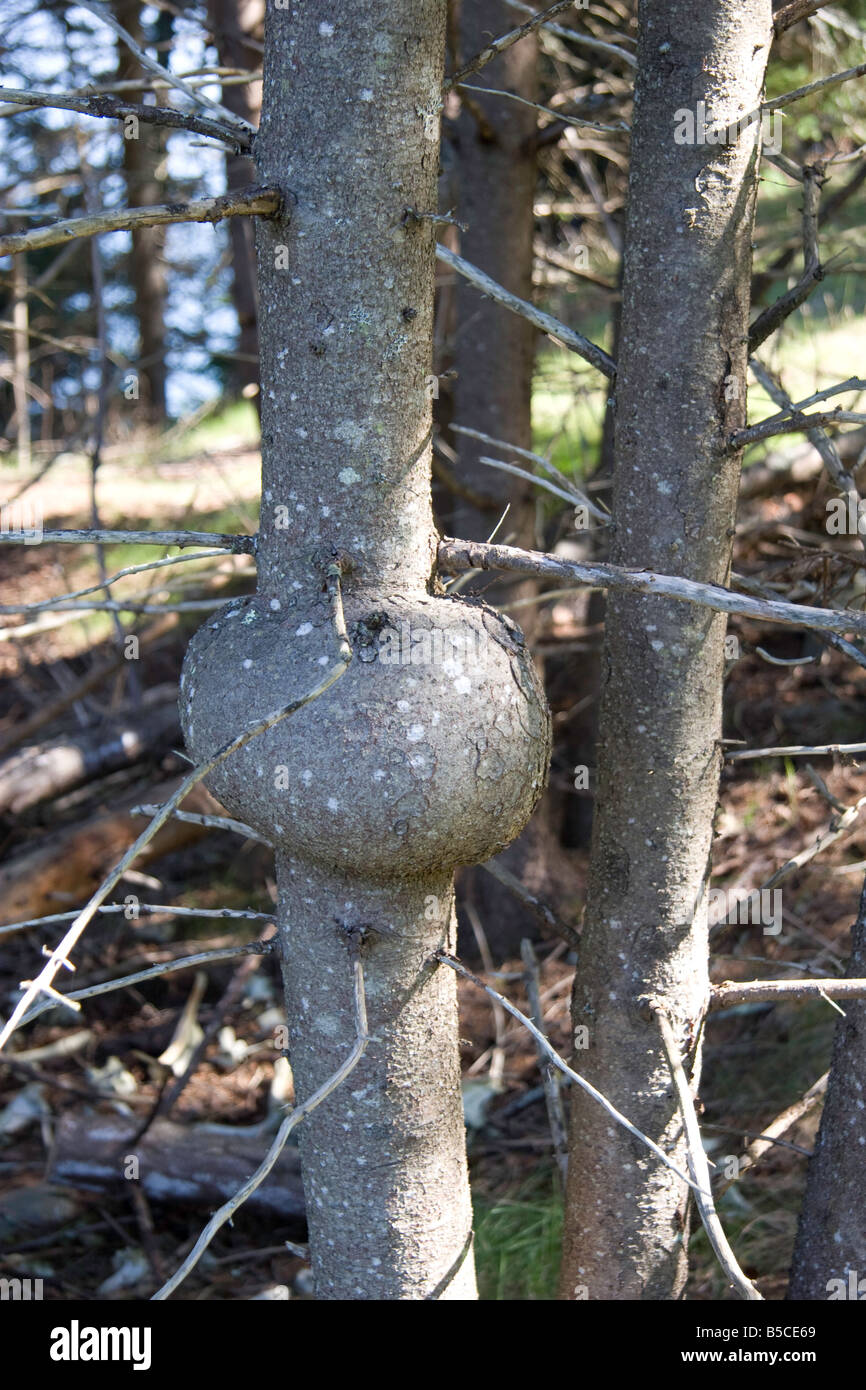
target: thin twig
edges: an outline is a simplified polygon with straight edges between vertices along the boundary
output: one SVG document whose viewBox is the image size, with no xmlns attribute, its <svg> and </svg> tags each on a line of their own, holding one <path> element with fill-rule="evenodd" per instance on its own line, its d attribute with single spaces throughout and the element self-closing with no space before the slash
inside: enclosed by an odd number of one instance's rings
<svg viewBox="0 0 866 1390">
<path fill-rule="evenodd" d="M 22 1027 L 61 1002 L 77 1004 L 84 1000 L 133 986 L 161 976 L 176 973 L 241 957 L 267 954 L 275 949 L 274 943 L 258 941 L 238 946 L 211 949 L 177 959 L 159 963 L 131 974 L 37 1002 L 21 1020 Z"/>
<path fill-rule="evenodd" d="M 762 111 L 770 111 L 780 109 L 812 93 L 840 83 L 866 75 L 866 62 L 857 66 L 829 76 L 808 84 L 763 104 Z"/>
<path fill-rule="evenodd" d="M 729 437 L 730 449 L 737 451 L 752 444 L 781 434 L 807 432 L 811 430 L 838 424 L 851 423 L 866 424 L 866 413 L 847 410 L 838 407 L 831 411 L 806 413 L 795 409 L 785 418 L 781 420 L 775 417 L 732 433 Z"/>
<path fill-rule="evenodd" d="M 652 1151 L 671 1171 L 691 1188 L 696 1188 L 696 1184 L 647 1136 L 638 1129 L 608 1101 L 606 1097 L 575 1071 L 562 1059 L 535 1024 L 504 996 L 500 994 L 471 972 L 456 958 L 443 951 L 436 951 L 434 958 L 447 965 L 498 1001 L 506 1011 L 527 1029 L 555 1067 L 599 1103 L 613 1119 Z"/>
<path fill-rule="evenodd" d="M 555 1069 L 550 1063 L 546 1050 L 536 1040 L 536 1046 L 554 1152 L 564 1191 L 568 1169 L 568 1154 L 567 1131 L 559 1078 Z M 532 1019 L 540 1033 L 544 1033 L 544 1021 L 540 995 L 539 966 L 533 946 L 528 937 L 521 940 L 521 955 L 524 965 L 524 982 Z"/>
<path fill-rule="evenodd" d="M 459 84 L 463 78 L 473 75 L 515 44 L 573 4 L 575 0 L 557 0 L 545 10 L 536 13 L 528 20 L 500 37 L 465 63 L 454 73 L 447 77 L 443 83 L 443 92 L 447 92 Z"/>
<path fill-rule="evenodd" d="M 742 1298 L 751 1301 L 763 1301 L 763 1297 L 742 1271 L 731 1248 L 719 1219 L 711 1192 L 709 1167 L 689 1082 L 684 1070 L 677 1042 L 670 1019 L 661 1006 L 655 1003 L 653 1010 L 667 1056 L 683 1119 L 689 1164 L 698 1185 L 695 1189 L 695 1198 L 699 1213 L 710 1243 L 723 1270 Z"/>
<path fill-rule="evenodd" d="M 438 242 L 435 250 L 437 258 L 459 273 L 484 294 L 530 322 L 537 328 L 561 343 L 595 367 L 607 377 L 613 379 L 616 374 L 616 365 L 611 357 L 602 349 L 552 316 L 538 309 L 533 305 L 508 291 L 482 271 Z"/>
<path fill-rule="evenodd" d="M 605 133 L 628 133 L 630 127 L 624 122 L 609 124 L 601 123 L 568 115 L 553 108 L 529 100 L 513 92 L 501 89 L 471 85 L 460 81 L 458 85 L 461 92 L 466 90 L 487 95 L 510 99 L 554 118 L 555 122 L 581 129 L 589 129 Z"/>
<path fill-rule="evenodd" d="M 853 805 L 844 809 L 843 813 L 834 817 L 825 831 L 820 834 L 812 845 L 784 863 L 762 886 L 763 891 L 770 890 L 804 866 L 830 845 L 845 835 L 857 821 L 862 807 L 866 802 L 866 795 Z"/>
<path fill-rule="evenodd" d="M 754 352 L 799 307 L 803 304 L 824 277 L 825 269 L 821 263 L 817 236 L 821 191 L 826 178 L 823 166 L 819 163 L 805 166 L 802 171 L 803 194 L 802 230 L 804 250 L 804 266 L 803 273 L 798 283 L 761 312 L 749 328 L 748 343 L 749 352 Z"/>
<path fill-rule="evenodd" d="M 174 811 L 172 819 L 185 823 L 198 825 L 206 828 L 232 832 L 252 841 L 273 847 L 270 842 L 248 825 L 229 817 Z M 158 812 L 159 806 L 155 804 L 142 804 L 130 808 L 129 815 L 152 815 Z"/>
<path fill-rule="evenodd" d="M 631 52 L 615 44 L 551 22 L 545 22 L 542 27 L 547 31 L 566 40 L 622 60 L 632 67 L 636 67 L 636 58 Z M 511 8 L 527 14 L 534 13 L 531 6 L 518 0 L 505 0 Z"/>
<path fill-rule="evenodd" d="M 68 957 L 99 906 L 142 850 L 148 844 L 191 789 L 223 761 L 251 740 L 324 694 L 347 671 L 351 658 L 351 648 L 348 657 L 342 657 L 314 689 L 255 722 L 191 771 L 110 873 L 72 923 L 60 944 L 50 954 L 47 963 L 35 980 L 21 982 L 24 993 L 0 1033 L 0 1050 L 15 1030 L 34 999 L 41 993 L 76 1010 L 78 1006 L 53 988 L 54 978 L 61 967 L 74 969 Z"/>
<path fill-rule="evenodd" d="M 195 560 L 214 558 L 222 558 L 223 553 L 220 549 L 198 554 L 171 556 L 122 569 L 110 576 L 106 575 L 100 582 L 75 591 L 70 591 L 52 598 L 25 605 L 0 605 L 0 614 L 40 612 L 58 607 L 68 607 L 71 602 L 92 593 L 108 588 L 123 578 L 172 565 Z"/>
<path fill-rule="evenodd" d="M 248 909 L 221 909 L 193 908 L 170 905 L 125 902 L 99 905 L 94 915 L 104 915 L 123 914 L 129 920 L 134 920 L 139 916 L 163 915 L 184 918 L 212 918 L 224 920 L 270 922 L 274 920 L 274 913 L 263 913 Z M 20 931 L 72 921 L 77 917 L 79 909 L 38 917 L 0 926 L 0 936 Z"/>
<path fill-rule="evenodd" d="M 258 535 L 230 534 L 188 531 L 136 531 L 86 528 L 80 529 L 46 530 L 40 532 L 39 544 L 77 544 L 99 542 L 106 544 L 131 544 L 136 545 L 213 547 L 239 553 L 256 555 Z M 27 543 L 27 532 L 1 531 L 0 544 Z"/>
<path fill-rule="evenodd" d="M 293 1130 L 343 1083 L 359 1063 L 365 1052 L 369 1038 L 362 964 L 356 943 L 352 942 L 352 963 L 356 1033 L 356 1041 L 349 1055 L 327 1081 L 305 1101 L 296 1107 L 283 1121 L 263 1162 L 252 1176 L 211 1218 L 192 1250 L 169 1281 L 153 1295 L 153 1301 L 165 1301 L 175 1291 L 196 1265 L 216 1234 L 268 1175 L 282 1152 Z"/>
<path fill-rule="evenodd" d="M 748 597 L 719 586 L 641 570 L 631 570 L 608 564 L 570 562 L 555 556 L 511 547 L 444 538 L 438 546 L 439 569 L 445 574 L 457 574 L 472 570 L 500 570 L 537 575 L 550 575 L 573 584 L 661 597 L 699 605 L 720 612 L 732 613 L 776 623 L 841 633 L 852 631 L 866 638 L 866 616 L 847 610 L 826 609 Z"/>
<path fill-rule="evenodd" d="M 524 479 L 572 505 L 588 505 L 576 496 L 572 489 L 565 489 L 545 478 L 541 478 L 515 465 L 480 454 L 477 461 L 482 464 Z M 605 524 L 609 524 L 609 518 L 605 517 Z M 599 510 L 594 507 L 594 513 Z"/>
<path fill-rule="evenodd" d="M 532 894 L 517 877 L 509 872 L 495 858 L 479 866 L 505 887 L 527 906 L 535 917 L 542 925 L 555 932 L 570 946 L 575 949 L 579 947 L 580 939 L 574 928 L 557 915 L 550 905 Z"/>
<path fill-rule="evenodd" d="M 539 466 L 560 484 L 563 489 L 569 493 L 568 500 L 587 507 L 589 513 L 603 522 L 609 522 L 609 512 L 599 507 L 575 485 L 573 481 L 544 456 L 496 438 L 476 429 L 455 424 L 450 424 L 451 433 L 463 435 L 494 447 L 506 450 Z"/>
<path fill-rule="evenodd" d="M 123 120 L 132 115 L 143 123 L 184 130 L 219 140 L 239 153 L 250 149 L 252 137 L 239 131 L 230 131 L 216 122 L 193 113 L 185 113 L 173 108 L 133 103 L 108 94 L 81 95 L 70 93 L 53 93 L 36 90 L 23 90 L 0 87 L 0 100 L 7 101 L 27 111 L 46 108 L 67 110 L 95 117 Z"/>
<path fill-rule="evenodd" d="M 798 745 L 739 750 L 730 752 L 725 752 L 724 756 L 727 761 L 742 761 L 773 757 L 823 756 L 834 754 L 844 755 L 866 752 L 866 742 L 846 744 Z"/>
<path fill-rule="evenodd" d="M 221 117 L 234 130 L 240 130 L 250 137 L 255 135 L 255 128 L 245 119 L 199 92 L 179 77 L 150 57 L 110 13 L 90 0 L 76 0 L 76 3 L 107 25 L 123 42 L 137 58 L 141 66 L 187 96 L 197 105 L 206 107 Z"/>
<path fill-rule="evenodd" d="M 712 986 L 709 1009 L 713 1011 L 748 1003 L 774 1003 L 815 998 L 856 1000 L 866 998 L 866 979 L 822 979 L 736 982 L 728 981 Z"/>
<path fill-rule="evenodd" d="M 189 202 L 120 209 L 61 221 L 25 232 L 0 237 L 0 255 L 8 255 L 40 249 L 118 230 L 129 230 L 172 223 L 213 223 L 232 216 L 246 215 L 275 216 L 282 208 L 282 195 L 276 188 L 255 186 L 221 195 Z"/>
<path fill-rule="evenodd" d="M 716 1198 L 720 1197 L 736 1181 L 752 1168 L 769 1149 L 779 1142 L 781 1135 L 818 1105 L 826 1092 L 830 1072 L 825 1072 L 804 1095 L 778 1115 L 755 1139 L 738 1159 L 736 1175 L 720 1182 L 716 1188 Z"/>
</svg>

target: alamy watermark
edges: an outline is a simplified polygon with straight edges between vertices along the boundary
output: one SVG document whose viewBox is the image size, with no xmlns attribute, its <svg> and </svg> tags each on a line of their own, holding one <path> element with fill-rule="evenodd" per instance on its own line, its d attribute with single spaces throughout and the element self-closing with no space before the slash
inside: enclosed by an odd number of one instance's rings
<svg viewBox="0 0 866 1390">
<path fill-rule="evenodd" d="M 490 643 L 486 633 L 469 626 L 444 629 L 440 627 L 415 627 L 405 620 L 396 625 L 386 621 L 378 630 L 372 630 L 368 619 L 356 645 L 358 657 L 362 662 L 378 661 L 384 665 L 397 666 L 442 666 L 448 671 L 451 665 L 456 675 L 465 669 L 476 670 L 486 665 L 489 657 Z"/>
<path fill-rule="evenodd" d="M 697 145 L 726 145 L 735 143 L 750 127 L 761 123 L 761 143 L 768 152 L 778 155 L 782 147 L 782 114 L 777 111 L 753 111 L 730 121 L 708 118 L 706 101 L 699 100 L 694 108 L 680 108 L 674 112 L 674 139 L 676 144 Z"/>
<path fill-rule="evenodd" d="M 782 925 L 782 890 L 731 888 L 727 889 L 709 889 L 708 894 L 708 922 L 710 926 L 727 925 L 761 925 L 764 935 L 779 935 Z"/>
</svg>

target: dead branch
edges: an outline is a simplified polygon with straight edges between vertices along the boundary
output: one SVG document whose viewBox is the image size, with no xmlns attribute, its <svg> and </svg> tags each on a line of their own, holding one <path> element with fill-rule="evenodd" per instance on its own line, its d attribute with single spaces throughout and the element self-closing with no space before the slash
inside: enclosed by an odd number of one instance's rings
<svg viewBox="0 0 866 1390">
<path fill-rule="evenodd" d="M 850 632 L 866 637 L 866 616 L 846 610 L 824 609 L 769 600 L 754 599 L 719 586 L 606 564 L 565 561 L 556 556 L 498 545 L 492 545 L 444 538 L 438 547 L 439 567 L 446 574 L 457 574 L 472 570 L 503 570 L 557 578 L 575 584 L 669 598 L 700 605 L 719 612 L 733 613 L 777 623 L 839 633 Z"/>
<path fill-rule="evenodd" d="M 283 208 L 282 195 L 276 188 L 254 187 L 249 189 L 185 203 L 165 204 L 139 208 L 125 208 L 61 221 L 25 232 L 0 237 L 0 255 L 10 255 L 67 243 L 75 239 L 91 237 L 118 230 L 130 230 L 172 223 L 213 223 L 232 216 L 253 215 L 273 217 Z"/>
</svg>

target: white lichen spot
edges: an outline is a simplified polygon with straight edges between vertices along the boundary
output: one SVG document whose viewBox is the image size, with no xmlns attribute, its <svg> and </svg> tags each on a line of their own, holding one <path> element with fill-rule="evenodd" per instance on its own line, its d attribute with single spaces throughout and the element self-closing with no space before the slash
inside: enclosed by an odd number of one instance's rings
<svg viewBox="0 0 866 1390">
<path fill-rule="evenodd" d="M 410 706 L 409 701 L 405 700 L 398 700 L 397 705 L 397 709 L 401 712 L 405 712 L 409 710 Z"/>
<path fill-rule="evenodd" d="M 339 802 L 334 798 L 332 797 L 327 799 L 327 806 L 328 810 L 332 812 L 336 812 L 339 808 Z"/>
<path fill-rule="evenodd" d="M 313 629 L 312 623 L 308 622 L 303 622 L 296 630 L 295 635 L 300 637 L 308 635 Z"/>
<path fill-rule="evenodd" d="M 279 611 L 281 608 L 281 603 L 279 599 L 273 598 L 270 601 L 270 609 L 273 611 Z"/>
<path fill-rule="evenodd" d="M 459 694 L 468 694 L 471 690 L 471 683 L 468 677 L 464 675 L 457 678 L 453 683 L 455 691 Z"/>
<path fill-rule="evenodd" d="M 306 768 L 301 775 L 302 782 L 308 787 L 313 782 L 313 772 Z"/>
<path fill-rule="evenodd" d="M 361 480 L 361 476 L 352 467 L 348 467 L 340 471 L 338 476 L 341 483 L 346 486 L 350 486 Z"/>
<path fill-rule="evenodd" d="M 374 99 L 373 89 L 365 88 L 361 90 L 359 96 L 361 101 L 367 103 L 371 103 Z"/>
<path fill-rule="evenodd" d="M 335 31 L 334 29 L 334 25 L 326 21 L 322 21 L 318 27 L 318 32 L 321 37 L 328 38 L 332 37 Z"/>
<path fill-rule="evenodd" d="M 245 658 L 242 663 L 243 669 L 247 670 L 251 669 L 253 663 L 250 658 Z"/>
<path fill-rule="evenodd" d="M 373 774 L 374 780 L 379 781 L 383 780 L 386 776 L 385 770 L 381 769 L 376 769 Z"/>
<path fill-rule="evenodd" d="M 411 725 L 407 733 L 407 739 L 411 742 L 419 742 L 424 738 L 425 734 L 424 726 L 418 723 Z"/>
<path fill-rule="evenodd" d="M 364 431 L 353 419 L 343 419 L 333 430 L 333 437 L 352 446 L 359 446 L 363 443 Z"/>
</svg>

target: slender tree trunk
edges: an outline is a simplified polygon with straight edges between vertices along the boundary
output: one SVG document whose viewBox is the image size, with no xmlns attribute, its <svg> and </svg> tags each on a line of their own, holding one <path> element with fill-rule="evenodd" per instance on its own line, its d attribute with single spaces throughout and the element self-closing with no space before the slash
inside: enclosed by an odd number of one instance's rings
<svg viewBox="0 0 866 1390">
<path fill-rule="evenodd" d="M 723 144 L 676 143 L 677 113 L 706 101 L 707 119 L 731 122 L 759 108 L 771 34 L 771 0 L 641 0 L 615 432 L 614 561 L 724 584 L 729 566 L 740 459 L 726 451 L 726 436 L 744 420 L 750 251 L 760 130 L 756 122 Z M 698 1084 L 698 1034 L 708 994 L 706 881 L 718 782 L 724 619 L 656 599 L 609 596 L 596 810 L 585 922 L 573 1003 L 574 1029 L 588 1031 L 588 1051 L 577 1050 L 575 1066 L 681 1165 L 685 1163 L 682 1128 L 660 1034 L 641 1000 L 654 996 L 669 1012 Z M 608 1119 L 590 1099 L 573 1093 L 562 1294 L 565 1298 L 666 1299 L 680 1297 L 685 1277 L 686 1187 Z"/>
<path fill-rule="evenodd" d="M 327 565 L 339 563 L 354 661 L 331 690 L 233 755 L 210 780 L 220 799 L 277 843 L 279 915 L 291 1057 L 298 1100 L 308 1097 L 349 1055 L 355 1038 L 346 929 L 362 930 L 371 1042 L 350 1080 L 315 1111 L 299 1132 L 312 1254 L 318 1297 L 344 1300 L 472 1298 L 475 1293 L 453 977 L 430 956 L 453 942 L 453 868 L 494 854 L 523 827 L 540 792 L 549 754 L 549 722 L 539 684 L 516 629 L 483 605 L 436 595 L 430 479 L 434 222 L 405 215 L 436 210 L 445 0 L 360 0 L 323 18 L 321 6 L 301 0 L 286 10 L 268 9 L 262 125 L 255 152 L 261 178 L 286 189 L 286 217 L 257 228 L 261 321 L 263 484 L 257 595 L 198 633 L 185 664 L 182 710 L 188 742 L 197 758 L 255 719 L 312 689 L 335 661 L 336 641 L 323 585 Z M 412 663 L 387 661 L 382 631 L 412 637 Z"/>
<path fill-rule="evenodd" d="M 232 258 L 232 300 L 239 326 L 237 357 L 233 365 L 232 378 L 239 392 L 259 384 L 258 351 L 257 302 L 252 224 L 248 218 L 231 218 L 228 224 Z M 244 40 L 251 35 L 261 38 L 265 7 L 262 0 L 209 0 L 209 16 L 221 66 L 235 68 L 251 68 L 256 66 L 256 53 Z M 221 101 L 230 110 L 254 124 L 258 122 L 261 100 L 259 84 L 227 84 L 222 87 Z M 250 158 L 227 151 L 225 157 L 227 191 L 250 185 L 254 176 Z"/>
<path fill-rule="evenodd" d="M 454 205 L 461 227 L 453 242 L 460 254 L 523 299 L 532 300 L 537 111 L 497 94 L 509 91 L 529 102 L 538 100 L 538 40 L 532 33 L 468 80 L 452 139 Z M 525 449 L 532 448 L 531 406 L 536 332 L 532 325 L 483 295 L 460 276 L 454 277 L 453 422 Z M 451 441 L 460 461 L 456 480 L 469 494 L 451 496 L 442 513 L 442 527 L 450 535 L 486 541 L 508 505 L 500 536 L 529 549 L 536 547 L 536 490 L 524 481 L 479 462 L 482 455 L 516 462 L 515 457 L 465 435 L 453 434 Z M 461 875 L 457 900 L 475 905 L 496 960 L 518 951 L 520 940 L 537 926 L 511 891 L 480 868 Z M 563 867 L 558 842 L 557 795 L 549 790 L 530 826 L 502 857 L 501 865 L 538 893 Z M 455 67 L 519 21 L 504 0 L 454 0 Z M 482 590 L 491 602 L 505 602 L 537 593 L 536 583 L 491 583 L 489 574 L 463 591 Z M 530 640 L 537 627 L 537 610 L 531 607 L 520 614 Z M 475 955 L 475 938 L 467 931 L 465 948 Z M 497 95 L 484 96 L 483 88 L 493 88 Z"/>
<path fill-rule="evenodd" d="M 845 1017 L 837 1024 L 831 1068 L 818 1137 L 809 1165 L 806 1191 L 794 1250 L 788 1297 L 803 1300 L 863 1300 L 866 1295 L 866 1088 L 866 1001 L 845 1002 Z M 866 976 L 866 889 L 864 885 L 857 920 L 852 930 L 852 951 L 846 974 L 852 979 Z"/>
<path fill-rule="evenodd" d="M 129 260 L 129 273 L 134 295 L 134 310 L 139 328 L 139 371 L 140 408 L 147 424 L 159 424 L 166 419 L 165 315 L 167 284 L 164 260 L 165 229 L 151 226 L 132 232 L 132 248 Z M 123 165 L 127 188 L 127 206 L 142 207 L 162 202 L 163 181 L 157 171 L 165 156 L 161 133 L 157 127 L 141 124 L 134 135 L 123 141 Z M 141 6 L 138 0 L 115 0 L 114 9 L 118 20 L 140 44 L 144 42 L 140 19 Z M 138 62 L 125 46 L 118 42 L 118 78 L 122 80 L 140 74 Z"/>
<path fill-rule="evenodd" d="M 30 365 L 27 266 L 25 254 L 13 257 L 13 320 L 14 354 L 13 391 L 15 406 L 17 458 L 19 468 L 26 473 L 31 465 L 31 425 L 29 407 Z"/>
<path fill-rule="evenodd" d="M 538 115 L 532 108 L 499 96 L 486 97 L 475 88 L 507 90 L 529 101 L 537 101 L 537 40 L 534 34 L 515 45 L 469 80 L 455 132 L 458 219 L 466 228 L 460 232 L 460 254 L 523 299 L 532 299 L 534 204 L 537 173 L 534 140 Z M 531 448 L 531 400 L 535 329 L 458 277 L 456 303 L 454 421 L 525 449 Z M 459 481 L 489 501 L 486 511 L 458 498 L 447 522 L 452 535 L 484 542 L 508 501 L 513 505 L 505 527 L 515 535 L 514 545 L 534 544 L 534 498 L 527 484 L 478 462 L 481 455 L 497 457 L 496 450 L 463 435 L 453 441 L 460 456 Z M 514 24 L 514 14 L 502 0 L 460 0 L 457 11 L 460 58 L 468 58 Z"/>
</svg>

